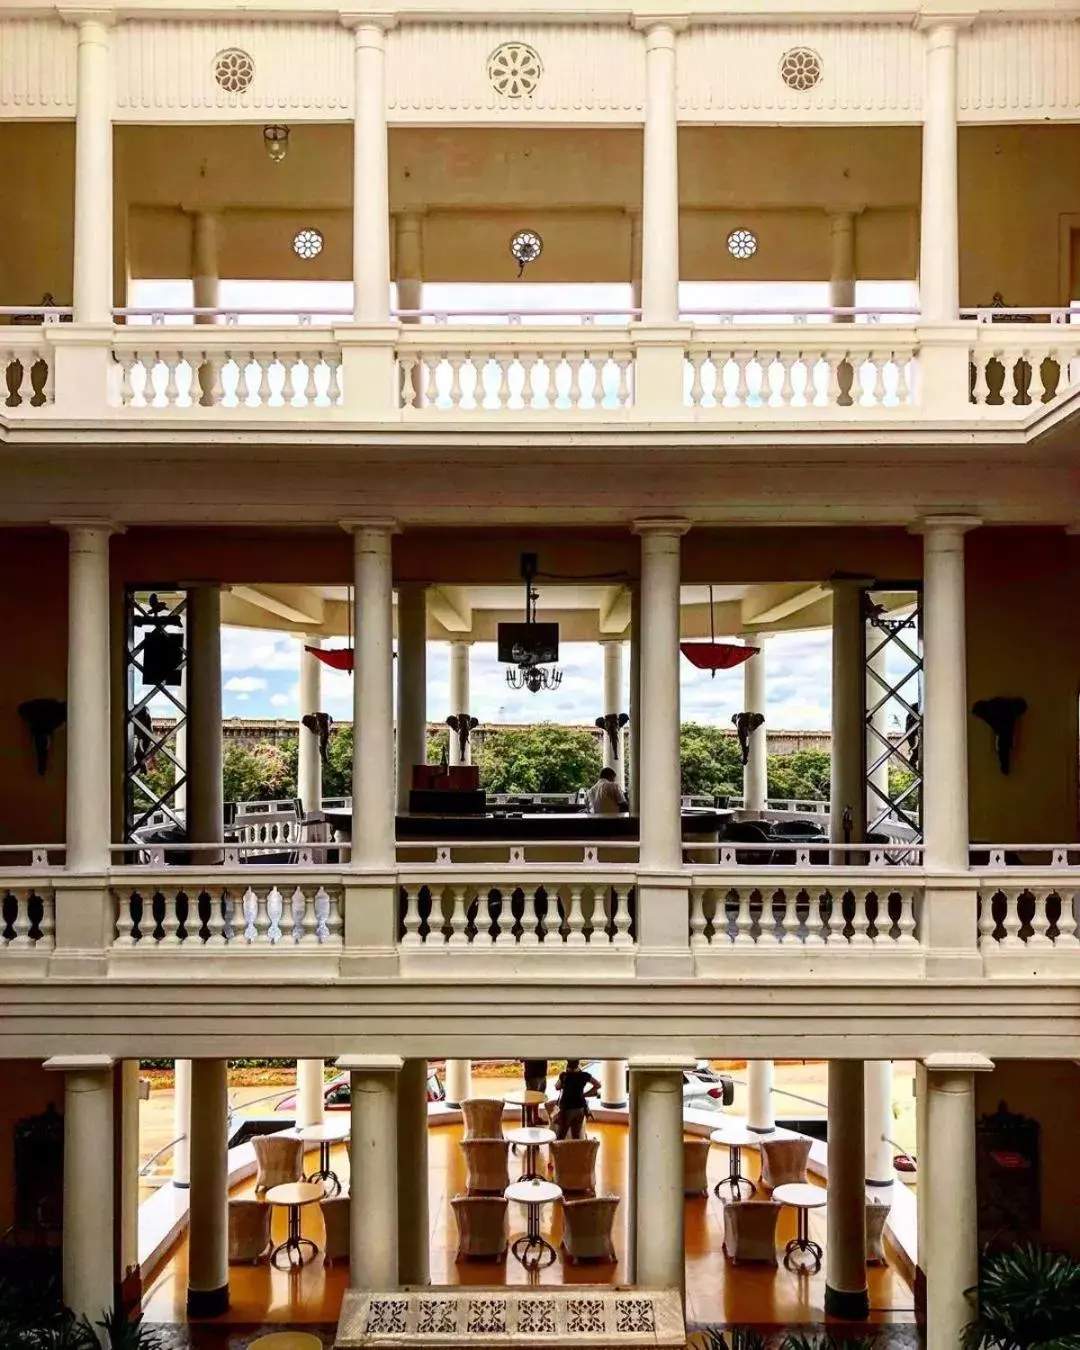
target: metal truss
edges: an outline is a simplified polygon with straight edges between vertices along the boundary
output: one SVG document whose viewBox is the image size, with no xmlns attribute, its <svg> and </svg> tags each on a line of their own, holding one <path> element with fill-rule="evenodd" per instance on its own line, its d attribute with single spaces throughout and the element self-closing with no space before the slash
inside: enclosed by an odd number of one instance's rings
<svg viewBox="0 0 1080 1350">
<path fill-rule="evenodd" d="M 864 593 L 864 606 L 867 628 L 865 659 L 866 717 L 866 749 L 865 769 L 868 832 L 888 832 L 888 826 L 903 826 L 913 831 L 917 842 L 922 840 L 922 752 L 923 706 L 922 590 L 910 583 L 890 587 L 879 583 Z M 897 603 L 898 598 L 910 594 L 910 604 Z M 899 725 L 890 728 L 891 719 Z"/>
<path fill-rule="evenodd" d="M 177 806 L 178 790 L 186 786 L 186 768 L 176 754 L 176 734 L 187 724 L 186 683 L 172 684 L 153 676 L 153 646 L 167 632 L 174 643 L 179 634 L 181 643 L 180 663 L 181 681 L 187 665 L 187 592 L 178 589 L 128 589 L 125 598 L 124 740 L 125 744 L 124 788 L 125 841 L 130 842 L 138 829 L 148 826 L 186 823 Z M 154 728 L 150 705 L 166 699 L 176 717 L 176 726 L 168 731 Z M 163 760 L 173 768 L 171 785 L 159 789 L 150 779 Z"/>
</svg>

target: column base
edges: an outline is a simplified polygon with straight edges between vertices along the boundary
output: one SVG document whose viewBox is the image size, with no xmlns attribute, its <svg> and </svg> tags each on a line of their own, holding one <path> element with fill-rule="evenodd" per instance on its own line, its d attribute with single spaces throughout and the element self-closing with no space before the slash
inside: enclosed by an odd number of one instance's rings
<svg viewBox="0 0 1080 1350">
<path fill-rule="evenodd" d="M 220 1316 L 229 1310 L 229 1285 L 213 1290 L 194 1290 L 189 1288 L 187 1292 L 186 1311 L 189 1317 L 203 1318 Z"/>
<path fill-rule="evenodd" d="M 601 1099 L 599 1104 L 601 1109 L 612 1110 L 622 1110 L 627 1109 L 628 1103 L 626 1099 L 615 1102 L 609 1102 Z"/>
<path fill-rule="evenodd" d="M 747 1124 L 746 1128 L 749 1132 L 762 1135 L 767 1135 L 775 1133 L 776 1129 L 775 1124 L 764 1126 Z"/>
<path fill-rule="evenodd" d="M 864 1288 L 859 1291 L 844 1291 L 833 1289 L 827 1285 L 825 1292 L 825 1311 L 827 1315 L 841 1318 L 851 1321 L 864 1321 L 868 1318 L 870 1309 L 868 1290 Z"/>
</svg>

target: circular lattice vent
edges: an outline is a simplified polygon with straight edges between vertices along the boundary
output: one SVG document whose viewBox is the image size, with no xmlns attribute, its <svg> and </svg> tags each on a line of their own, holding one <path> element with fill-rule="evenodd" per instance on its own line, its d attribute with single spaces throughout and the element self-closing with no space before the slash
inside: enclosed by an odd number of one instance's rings
<svg viewBox="0 0 1080 1350">
<path fill-rule="evenodd" d="M 227 48 L 217 53 L 214 62 L 214 77 L 219 86 L 228 93 L 237 94 L 245 92 L 252 84 L 255 72 L 254 61 L 250 54 L 240 48 Z"/>
<path fill-rule="evenodd" d="M 796 47 L 784 52 L 780 64 L 780 74 L 783 81 L 789 88 L 798 92 L 804 92 L 813 88 L 821 81 L 823 73 L 823 64 L 820 55 L 809 47 Z"/>
<path fill-rule="evenodd" d="M 487 67 L 488 79 L 495 91 L 502 97 L 515 100 L 525 98 L 534 94 L 541 79 L 543 69 L 539 54 L 530 46 L 520 42 L 506 42 L 497 47 L 489 57 Z"/>
</svg>

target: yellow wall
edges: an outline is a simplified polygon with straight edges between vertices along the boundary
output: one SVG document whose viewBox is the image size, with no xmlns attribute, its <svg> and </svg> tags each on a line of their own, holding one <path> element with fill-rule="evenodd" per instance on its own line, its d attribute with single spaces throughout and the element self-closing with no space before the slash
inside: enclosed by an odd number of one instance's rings
<svg viewBox="0 0 1080 1350">
<path fill-rule="evenodd" d="M 4 177 L 0 203 L 0 304 L 38 304 L 48 291 L 58 304 L 71 304 L 74 191 L 74 123 L 0 123 L 0 160 Z"/>
<path fill-rule="evenodd" d="M 1041 1230 L 1036 1240 L 1080 1258 L 1080 1172 L 1075 1165 L 1076 1121 L 1080 1113 L 1080 1068 L 1071 1060 L 1039 1061 L 1009 1060 L 997 1062 L 993 1073 L 976 1075 L 977 1116 L 994 1114 L 1003 1100 L 1011 1111 L 1039 1121 L 1041 1128 L 1040 1145 L 1041 1191 Z"/>
<path fill-rule="evenodd" d="M 0 1097 L 0 1232 L 6 1232 L 14 1220 L 14 1126 L 21 1120 L 41 1114 L 50 1103 L 62 1114 L 64 1109 L 64 1074 L 46 1071 L 40 1060 L 3 1060 L 4 1090 Z"/>
</svg>

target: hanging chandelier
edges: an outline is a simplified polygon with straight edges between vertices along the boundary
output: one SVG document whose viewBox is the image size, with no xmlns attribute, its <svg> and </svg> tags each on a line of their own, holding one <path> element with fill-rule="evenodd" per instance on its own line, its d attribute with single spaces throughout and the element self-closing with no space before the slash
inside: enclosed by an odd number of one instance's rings
<svg viewBox="0 0 1080 1350">
<path fill-rule="evenodd" d="M 536 623 L 536 608 L 538 593 L 533 585 L 537 572 L 537 554 L 522 554 L 521 573 L 525 586 L 525 619 L 523 624 L 499 624 L 499 660 L 511 666 L 506 673 L 506 684 L 514 690 L 526 689 L 533 693 L 559 688 L 563 674 L 556 664 L 558 657 L 558 624 Z"/>
<path fill-rule="evenodd" d="M 562 680 L 562 671 L 556 667 L 549 668 L 533 665 L 522 665 L 508 669 L 506 673 L 506 682 L 509 687 L 516 690 L 527 689 L 533 693 L 559 688 Z"/>
</svg>

